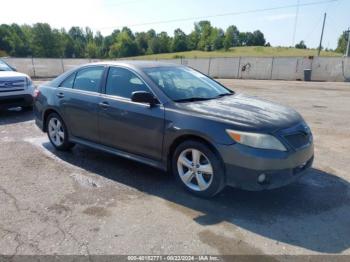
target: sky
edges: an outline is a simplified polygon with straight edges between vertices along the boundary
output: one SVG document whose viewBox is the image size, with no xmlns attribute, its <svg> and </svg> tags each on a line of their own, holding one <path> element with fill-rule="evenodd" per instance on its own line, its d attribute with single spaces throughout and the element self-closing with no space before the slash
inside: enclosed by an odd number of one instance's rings
<svg viewBox="0 0 350 262">
<path fill-rule="evenodd" d="M 338 39 L 342 32 L 350 26 L 350 0 L 219 0 L 60 0 L 56 1 L 46 0 L 0 0 L 0 24 L 4 23 L 33 24 L 37 22 L 47 22 L 54 28 L 64 28 L 68 29 L 72 26 L 89 27 L 95 31 L 100 30 L 104 36 L 110 33 L 115 29 L 120 29 L 124 26 L 131 28 L 133 32 L 146 31 L 152 28 L 158 32 L 165 31 L 172 35 L 175 28 L 181 28 L 184 32 L 189 33 L 194 29 L 194 22 L 201 20 L 210 20 L 213 26 L 225 29 L 231 25 L 236 25 L 241 32 L 259 30 L 265 34 L 265 39 L 274 46 L 291 46 L 303 39 L 309 47 L 317 47 L 319 43 L 324 13 L 328 12 L 323 44 L 324 48 L 336 48 Z M 294 6 L 286 8 L 262 11 L 261 9 L 277 8 L 286 6 Z M 299 11 L 295 6 L 300 3 Z M 297 27 L 294 35 L 295 22 Z M 261 10 L 254 12 L 247 12 L 253 10 Z M 305 6 L 317 2 L 318 4 Z M 178 21 L 182 19 L 186 21 Z"/>
</svg>

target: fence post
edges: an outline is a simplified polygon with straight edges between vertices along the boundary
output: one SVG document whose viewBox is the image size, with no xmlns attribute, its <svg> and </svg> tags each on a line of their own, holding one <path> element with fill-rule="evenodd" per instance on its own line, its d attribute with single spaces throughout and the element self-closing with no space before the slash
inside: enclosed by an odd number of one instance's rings
<svg viewBox="0 0 350 262">
<path fill-rule="evenodd" d="M 64 65 L 63 58 L 61 58 L 61 62 L 62 72 L 63 74 L 65 72 Z"/>
<path fill-rule="evenodd" d="M 237 77 L 236 79 L 239 79 L 240 78 L 239 74 L 240 76 L 240 71 L 241 59 L 241 55 L 239 58 L 238 64 Z"/>
<path fill-rule="evenodd" d="M 34 63 L 33 56 L 31 58 L 33 72 L 33 75 L 34 73 L 33 77 L 36 78 L 36 72 Z"/>
<path fill-rule="evenodd" d="M 209 57 L 208 66 L 208 76 L 210 76 L 211 62 L 211 57 Z"/>
<path fill-rule="evenodd" d="M 270 76 L 270 80 L 272 80 L 273 73 L 274 61 L 274 57 L 272 57 L 271 70 Z"/>
</svg>

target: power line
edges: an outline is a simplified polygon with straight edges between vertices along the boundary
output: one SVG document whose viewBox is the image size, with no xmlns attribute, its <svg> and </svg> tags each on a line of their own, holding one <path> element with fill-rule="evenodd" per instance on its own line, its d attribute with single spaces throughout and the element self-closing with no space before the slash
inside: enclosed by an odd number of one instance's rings
<svg viewBox="0 0 350 262">
<path fill-rule="evenodd" d="M 300 4 L 288 5 L 275 7 L 258 9 L 249 10 L 237 12 L 224 13 L 212 15 L 183 18 L 174 19 L 168 20 L 164 20 L 134 24 L 125 25 L 125 26 L 130 27 L 142 26 L 149 25 L 162 24 L 178 22 L 197 20 L 204 19 L 220 17 L 231 16 L 246 14 L 256 13 L 261 12 L 272 11 L 277 10 L 294 8 L 298 7 L 311 6 L 324 4 L 327 3 L 336 2 L 339 0 L 326 0 L 322 1 L 318 1 Z M 108 26 L 110 27 L 106 27 L 98 28 L 102 30 L 104 29 L 117 28 L 114 26 Z"/>
</svg>

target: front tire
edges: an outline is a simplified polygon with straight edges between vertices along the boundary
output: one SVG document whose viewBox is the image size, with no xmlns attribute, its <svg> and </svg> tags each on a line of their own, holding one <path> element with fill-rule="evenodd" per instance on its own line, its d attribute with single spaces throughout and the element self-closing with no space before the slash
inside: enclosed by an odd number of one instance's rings
<svg viewBox="0 0 350 262">
<path fill-rule="evenodd" d="M 172 171 L 181 185 L 188 191 L 198 196 L 208 198 L 212 197 L 219 193 L 225 186 L 225 177 L 223 165 L 221 160 L 205 143 L 190 140 L 182 143 L 176 148 L 172 158 Z"/>
<path fill-rule="evenodd" d="M 67 151 L 71 149 L 74 145 L 73 143 L 69 142 L 68 136 L 68 132 L 65 124 L 60 116 L 56 113 L 51 113 L 48 117 L 46 122 L 47 122 L 46 130 L 47 130 L 48 137 L 52 145 L 58 150 L 63 151 Z"/>
</svg>

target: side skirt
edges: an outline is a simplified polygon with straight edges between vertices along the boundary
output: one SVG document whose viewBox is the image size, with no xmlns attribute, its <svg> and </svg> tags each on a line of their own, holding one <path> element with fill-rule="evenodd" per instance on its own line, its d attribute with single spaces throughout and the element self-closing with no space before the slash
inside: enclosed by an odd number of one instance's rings
<svg viewBox="0 0 350 262">
<path fill-rule="evenodd" d="M 166 165 L 165 165 L 161 162 L 150 159 L 133 154 L 113 148 L 95 143 L 71 136 L 69 140 L 74 143 L 75 143 L 89 147 L 112 154 L 118 156 L 138 162 L 166 171 L 167 169 Z"/>
</svg>

